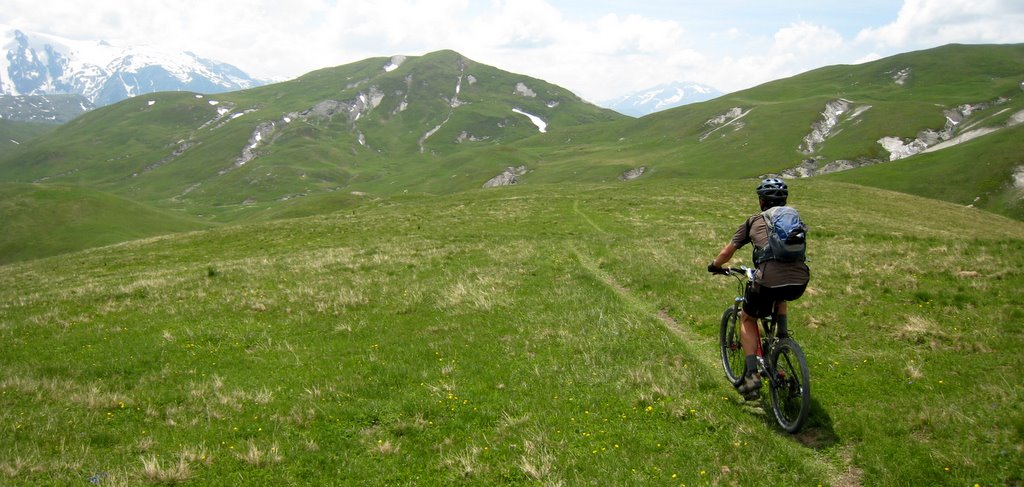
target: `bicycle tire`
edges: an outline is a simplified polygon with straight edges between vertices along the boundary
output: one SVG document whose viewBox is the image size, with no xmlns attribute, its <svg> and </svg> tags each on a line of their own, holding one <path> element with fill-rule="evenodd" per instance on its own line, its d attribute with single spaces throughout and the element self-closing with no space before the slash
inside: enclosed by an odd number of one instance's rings
<svg viewBox="0 0 1024 487">
<path fill-rule="evenodd" d="M 774 380 L 769 381 L 770 387 L 771 405 L 778 423 L 787 433 L 794 433 L 800 430 L 806 420 L 809 413 L 811 402 L 811 393 L 809 371 L 806 358 L 800 346 L 790 338 L 785 338 L 776 343 L 770 354 L 770 364 L 776 375 Z"/>
<path fill-rule="evenodd" d="M 739 317 L 735 307 L 729 306 L 723 313 L 720 329 L 720 353 L 724 370 L 729 381 L 735 386 L 742 380 L 745 366 L 745 354 L 740 340 Z"/>
</svg>

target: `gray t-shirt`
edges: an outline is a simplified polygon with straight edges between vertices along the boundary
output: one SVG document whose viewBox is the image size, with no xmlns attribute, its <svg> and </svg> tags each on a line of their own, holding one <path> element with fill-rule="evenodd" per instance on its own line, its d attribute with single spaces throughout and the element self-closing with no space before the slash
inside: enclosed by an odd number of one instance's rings
<svg viewBox="0 0 1024 487">
<path fill-rule="evenodd" d="M 761 286 L 771 288 L 792 285 L 806 285 L 809 281 L 809 269 L 804 262 L 781 262 L 773 260 L 764 261 L 758 268 L 757 281 Z M 767 226 L 762 215 L 758 213 L 750 217 L 738 228 L 731 241 L 734 246 L 738 249 L 742 247 L 747 243 L 752 243 L 755 248 L 763 248 L 768 245 L 769 238 Z"/>
</svg>

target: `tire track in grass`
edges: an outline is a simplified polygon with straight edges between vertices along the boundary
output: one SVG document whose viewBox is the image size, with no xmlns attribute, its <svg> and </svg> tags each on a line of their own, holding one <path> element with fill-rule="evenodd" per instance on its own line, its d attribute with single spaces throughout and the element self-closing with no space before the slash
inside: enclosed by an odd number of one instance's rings
<svg viewBox="0 0 1024 487">
<path fill-rule="evenodd" d="M 573 209 L 574 212 L 585 220 L 589 225 L 595 229 L 600 233 L 605 234 L 607 232 L 593 221 L 587 214 L 580 210 L 579 205 L 579 200 L 574 200 Z"/>
<path fill-rule="evenodd" d="M 609 273 L 601 269 L 595 260 L 591 256 L 580 250 L 576 243 L 570 243 L 569 248 L 583 268 L 595 278 L 611 289 L 633 310 L 649 316 L 656 317 L 668 330 L 681 339 L 689 355 L 695 358 L 711 372 L 720 367 L 717 357 L 708 355 L 707 350 L 717 350 L 717 342 L 710 340 L 682 327 L 679 323 L 664 310 L 656 310 L 650 305 L 634 295 L 631 291 L 621 284 Z M 697 353 L 694 347 L 702 352 Z"/>
</svg>

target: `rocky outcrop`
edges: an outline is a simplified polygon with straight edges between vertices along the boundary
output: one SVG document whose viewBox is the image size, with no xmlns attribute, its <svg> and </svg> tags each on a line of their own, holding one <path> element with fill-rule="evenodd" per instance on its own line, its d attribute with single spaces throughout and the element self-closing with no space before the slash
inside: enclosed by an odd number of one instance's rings
<svg viewBox="0 0 1024 487">
<path fill-rule="evenodd" d="M 315 120 L 324 119 L 331 120 L 337 115 L 342 114 L 346 115 L 350 123 L 358 120 L 364 115 L 381 104 L 386 95 L 374 84 L 367 90 L 359 92 L 355 98 L 343 101 L 333 100 L 324 100 L 310 108 L 297 114 L 298 118 Z"/>
<path fill-rule="evenodd" d="M 890 74 L 892 79 L 895 84 L 902 86 L 906 84 L 912 74 L 912 70 L 909 66 L 898 70 L 893 70 L 886 73 Z"/>
<path fill-rule="evenodd" d="M 807 158 L 795 167 L 783 171 L 783 176 L 797 178 L 837 172 L 879 163 L 898 160 L 918 154 L 939 150 L 1009 127 L 1024 123 L 1024 110 L 1014 113 L 1002 125 L 992 126 L 981 126 L 985 120 L 971 121 L 971 117 L 982 111 L 1007 103 L 1006 99 L 1000 98 L 993 102 L 965 104 L 943 111 L 947 122 L 942 129 L 926 129 L 919 132 L 914 139 L 889 136 L 883 137 L 877 141 L 889 154 L 887 160 L 881 160 L 863 157 L 851 160 L 837 160 L 825 163 L 820 157 Z M 843 106 L 837 104 L 826 110 L 840 117 Z M 864 110 L 870 106 L 857 107 L 851 117 L 857 117 L 857 110 Z M 1005 113 L 1008 108 L 988 117 L 989 119 Z M 1020 178 L 1024 181 L 1024 173 L 1019 176 L 1015 173 L 1015 183 Z"/>
<path fill-rule="evenodd" d="M 269 141 L 276 130 L 276 126 L 275 122 L 263 122 L 258 125 L 250 137 L 247 145 L 243 149 L 240 156 L 234 162 L 230 167 L 219 171 L 220 176 L 235 169 L 244 165 L 257 157 L 257 149 L 267 141 Z"/>
<path fill-rule="evenodd" d="M 530 98 L 534 98 L 538 95 L 522 82 L 517 82 L 515 89 L 515 93 L 521 96 Z"/>
<path fill-rule="evenodd" d="M 622 173 L 618 178 L 621 181 L 629 181 L 634 180 L 642 176 L 646 171 L 646 166 L 640 166 L 640 167 L 629 170 Z"/>
<path fill-rule="evenodd" d="M 740 130 L 745 125 L 740 120 L 748 114 L 751 110 L 744 110 L 739 107 L 734 107 L 723 113 L 718 115 L 707 120 L 704 124 L 705 130 L 701 135 L 698 140 L 703 141 L 709 137 L 714 133 L 726 127 L 731 127 L 733 131 Z"/>
<path fill-rule="evenodd" d="M 1004 98 L 1000 98 L 995 101 L 971 104 L 963 104 L 951 109 L 943 110 L 947 122 L 942 129 L 926 129 L 919 132 L 916 137 L 912 139 L 889 136 L 881 138 L 877 142 L 890 154 L 889 160 L 894 161 L 925 152 L 929 152 L 952 146 L 997 131 L 1002 128 L 1016 125 L 1024 121 L 1024 112 L 1015 113 L 1002 127 L 977 127 L 978 123 L 970 124 L 964 126 L 964 122 L 977 112 L 990 109 L 996 106 L 1005 104 L 1008 100 Z"/>
<path fill-rule="evenodd" d="M 840 123 L 843 115 L 847 115 L 849 120 L 856 118 L 872 106 L 864 105 L 857 107 L 851 111 L 852 102 L 844 99 L 836 99 L 828 102 L 821 114 L 821 119 L 812 124 L 810 133 L 806 135 L 798 148 L 802 153 L 809 155 L 815 153 L 826 140 L 839 132 L 836 128 Z"/>
<path fill-rule="evenodd" d="M 484 183 L 483 188 L 488 188 L 514 185 L 519 182 L 519 177 L 525 175 L 527 171 L 527 166 L 520 166 L 518 167 L 507 167 L 503 172 Z"/>
<path fill-rule="evenodd" d="M 456 137 L 455 142 L 456 144 L 460 144 L 467 141 L 473 142 L 484 141 L 489 139 L 490 137 L 486 136 L 478 137 L 467 132 L 468 131 L 463 131 Z"/>
<path fill-rule="evenodd" d="M 828 162 L 823 164 L 821 158 L 810 158 L 804 160 L 798 166 L 783 171 L 781 176 L 787 178 L 803 178 L 844 171 L 875 164 L 882 162 L 876 159 L 866 158 L 859 158 L 852 160 L 839 160 Z"/>
</svg>

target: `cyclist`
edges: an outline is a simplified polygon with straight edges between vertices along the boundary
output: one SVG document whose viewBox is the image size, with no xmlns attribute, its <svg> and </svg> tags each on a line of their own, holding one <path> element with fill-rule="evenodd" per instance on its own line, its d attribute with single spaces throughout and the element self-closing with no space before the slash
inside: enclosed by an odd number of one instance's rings
<svg viewBox="0 0 1024 487">
<path fill-rule="evenodd" d="M 740 338 L 745 354 L 744 376 L 737 389 L 746 400 L 755 400 L 762 383 L 756 369 L 759 338 L 757 319 L 770 315 L 777 303 L 776 313 L 777 331 L 780 338 L 788 336 L 787 319 L 787 301 L 798 299 L 804 292 L 809 281 L 810 271 L 803 261 L 787 262 L 772 260 L 758 262 L 756 257 L 768 244 L 767 227 L 762 213 L 757 213 L 741 224 L 732 238 L 722 249 L 719 254 L 708 266 L 708 272 L 722 273 L 722 266 L 729 262 L 736 250 L 749 242 L 754 245 L 755 264 L 757 268 L 755 279 L 747 288 L 741 315 L 742 324 Z M 788 187 L 781 179 L 767 178 L 760 183 L 756 190 L 762 212 L 776 206 L 785 206 L 788 199 Z"/>
</svg>

